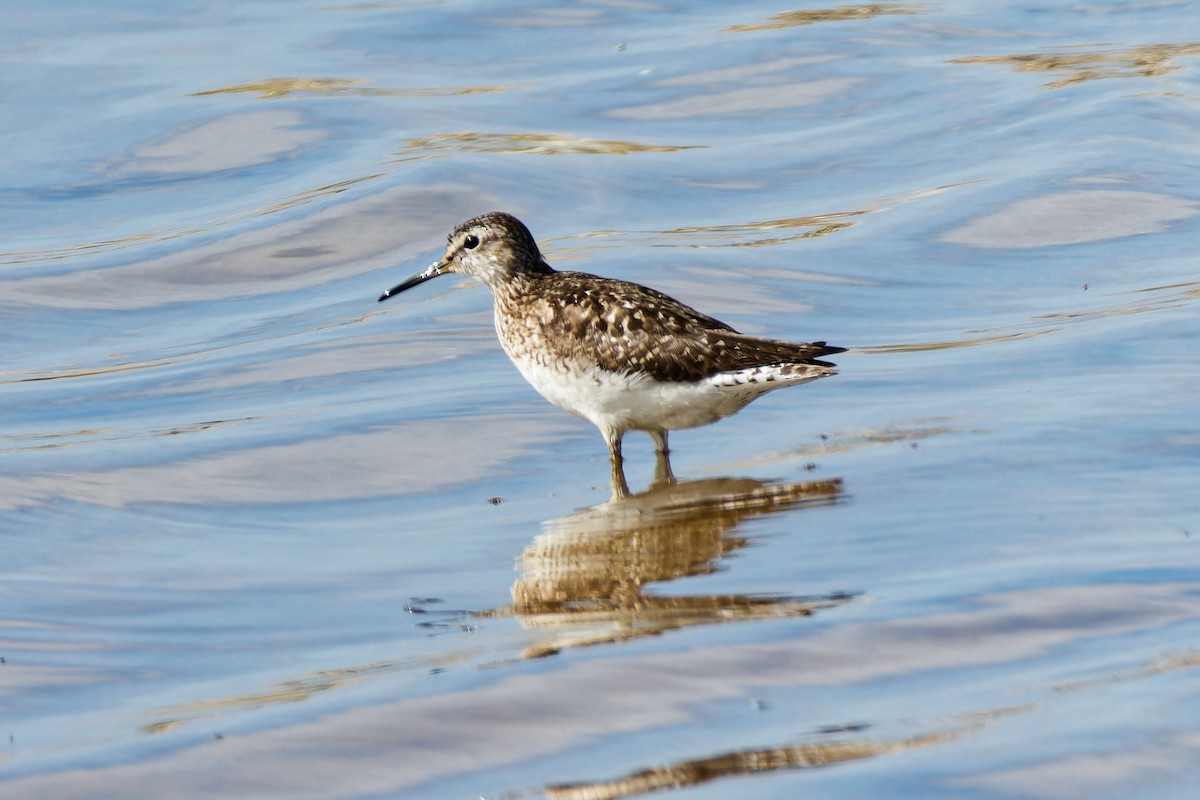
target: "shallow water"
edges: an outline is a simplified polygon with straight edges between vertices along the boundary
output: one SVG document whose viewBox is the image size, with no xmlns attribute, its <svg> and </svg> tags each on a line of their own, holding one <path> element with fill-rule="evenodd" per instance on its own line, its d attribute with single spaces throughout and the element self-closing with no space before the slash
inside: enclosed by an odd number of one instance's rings
<svg viewBox="0 0 1200 800">
<path fill-rule="evenodd" d="M 1200 781 L 1200 494 L 1197 147 L 1200 43 L 1189 39 L 1200 4 L 892 3 L 800 9 L 757 4 L 252 3 L 56 5 L 15 2 L 3 31 L 6 159 L 0 166 L 0 300 L 6 355 L 0 377 L 0 772 L 4 797 L 620 797 L 673 788 L 675 797 L 794 796 L 1192 798 Z M 379 306 L 378 293 L 433 260 L 454 223 L 498 207 L 528 222 L 553 264 L 646 282 L 748 332 L 845 345 L 838 377 L 763 398 L 734 419 L 672 436 L 677 487 L 647 491 L 655 471 L 649 440 L 635 433 L 625 443 L 633 500 L 611 504 L 602 438 L 536 396 L 498 350 L 486 290 L 447 277 Z"/>
</svg>

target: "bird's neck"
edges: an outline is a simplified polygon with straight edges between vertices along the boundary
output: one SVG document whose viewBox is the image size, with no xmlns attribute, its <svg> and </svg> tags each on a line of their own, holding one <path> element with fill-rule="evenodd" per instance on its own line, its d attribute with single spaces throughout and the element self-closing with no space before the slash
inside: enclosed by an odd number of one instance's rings
<svg viewBox="0 0 1200 800">
<path fill-rule="evenodd" d="M 490 287 L 495 297 L 498 302 L 505 302 L 521 296 L 539 291 L 539 286 L 551 275 L 557 272 L 543 260 L 539 259 L 536 265 L 524 265 Z"/>
</svg>

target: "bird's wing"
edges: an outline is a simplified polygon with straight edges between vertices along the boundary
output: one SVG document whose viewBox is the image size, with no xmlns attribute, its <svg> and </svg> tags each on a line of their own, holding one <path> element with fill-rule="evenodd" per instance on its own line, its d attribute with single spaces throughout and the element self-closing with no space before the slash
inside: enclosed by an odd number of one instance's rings
<svg viewBox="0 0 1200 800">
<path fill-rule="evenodd" d="M 603 369 L 619 373 L 644 373 L 657 380 L 677 382 L 698 381 L 719 372 L 778 364 L 811 363 L 822 355 L 842 351 L 822 343 L 791 343 L 748 336 L 657 291 L 632 283 L 576 273 L 553 273 L 553 291 L 540 291 L 530 300 L 540 306 L 535 317 L 543 340 L 550 344 L 560 358 L 592 360 Z"/>
</svg>

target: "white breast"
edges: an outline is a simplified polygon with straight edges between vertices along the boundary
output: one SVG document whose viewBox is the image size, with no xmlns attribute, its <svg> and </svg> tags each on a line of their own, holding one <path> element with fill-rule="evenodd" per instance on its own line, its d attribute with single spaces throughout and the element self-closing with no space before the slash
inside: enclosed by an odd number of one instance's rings
<svg viewBox="0 0 1200 800">
<path fill-rule="evenodd" d="M 813 380 L 828 371 L 814 368 L 814 374 L 797 373 L 793 367 L 790 374 L 783 374 L 781 368 L 763 367 L 721 374 L 696 382 L 658 382 L 643 374 L 622 375 L 602 370 L 592 364 L 543 363 L 538 358 L 516 357 L 509 353 L 513 363 L 529 383 L 548 401 L 577 416 L 588 420 L 603 430 L 676 430 L 706 425 L 739 411 L 758 396 L 772 390 Z"/>
</svg>

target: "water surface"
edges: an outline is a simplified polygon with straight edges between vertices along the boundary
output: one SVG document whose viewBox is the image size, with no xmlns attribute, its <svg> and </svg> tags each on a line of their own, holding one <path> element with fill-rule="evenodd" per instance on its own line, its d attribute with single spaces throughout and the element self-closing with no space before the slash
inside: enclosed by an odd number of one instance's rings
<svg viewBox="0 0 1200 800">
<path fill-rule="evenodd" d="M 898 3 L 785 8 L 757 3 L 201 3 L 178 9 L 140 3 L 13 4 L 0 40 L 5 62 L 0 270 L 6 356 L 0 375 L 0 775 L 5 798 L 169 796 L 315 798 L 730 796 L 1191 798 L 1200 779 L 1200 608 L 1197 265 L 1200 44 L 1188 37 L 1200 5 Z M 625 443 L 632 500 L 611 504 L 605 446 L 593 428 L 547 405 L 525 384 L 495 344 L 486 290 L 448 277 L 379 306 L 378 293 L 432 261 L 453 224 L 493 208 L 522 216 L 553 264 L 649 283 L 749 333 L 846 345 L 838 377 L 763 398 L 734 419 L 671 437 L 679 486 L 655 489 L 650 441 L 634 433 Z"/>
</svg>

